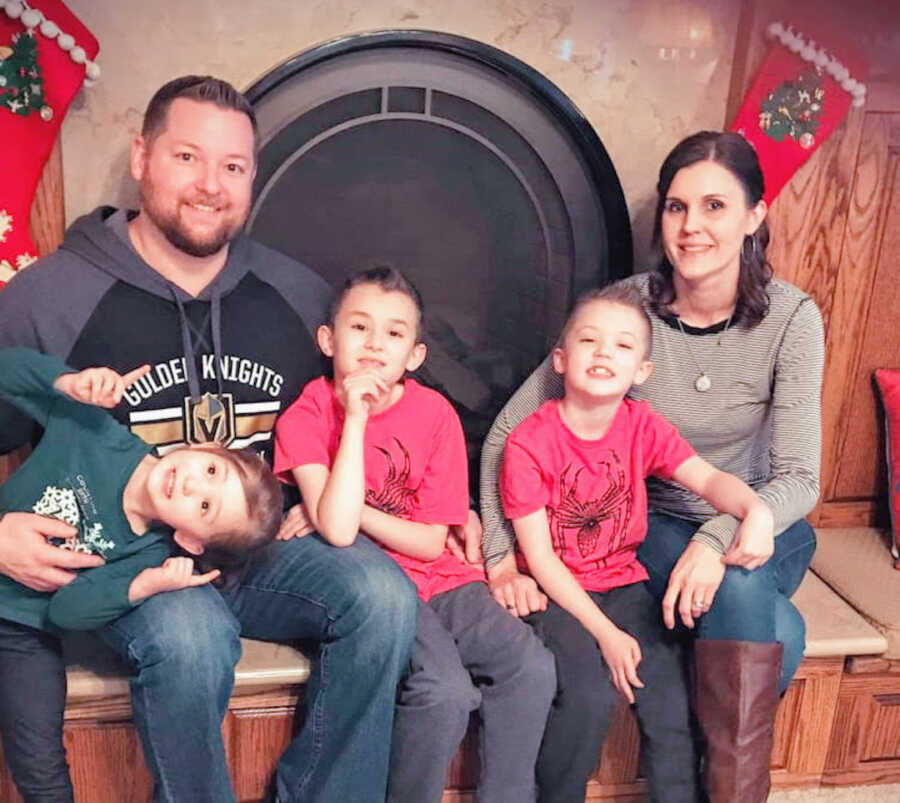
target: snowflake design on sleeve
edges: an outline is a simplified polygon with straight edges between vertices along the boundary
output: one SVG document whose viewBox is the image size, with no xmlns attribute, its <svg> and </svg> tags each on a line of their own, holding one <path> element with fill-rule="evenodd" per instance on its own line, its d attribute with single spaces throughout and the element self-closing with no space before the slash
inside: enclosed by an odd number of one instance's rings
<svg viewBox="0 0 900 803">
<path fill-rule="evenodd" d="M 74 491 L 67 488 L 60 488 L 51 485 L 46 487 L 41 498 L 32 508 L 35 513 L 59 519 L 72 526 L 77 527 L 80 522 L 80 515 Z"/>
<path fill-rule="evenodd" d="M 76 528 L 84 524 L 81 539 L 77 534 L 66 539 L 54 541 L 60 548 L 75 552 L 91 554 L 96 552 L 106 557 L 106 552 L 114 548 L 116 542 L 103 538 L 103 523 L 95 522 L 90 524 L 83 523 L 75 492 L 71 489 L 47 485 L 40 500 L 32 508 L 35 513 L 56 518 Z"/>
<path fill-rule="evenodd" d="M 70 489 L 47 485 L 41 498 L 32 508 L 35 513 L 58 519 L 72 526 L 77 528 L 80 522 L 80 513 L 74 491 Z M 80 543 L 77 533 L 65 540 L 51 539 L 52 542 L 64 549 L 81 552 L 90 552 L 90 548 Z"/>
<path fill-rule="evenodd" d="M 106 551 L 112 549 L 115 545 L 114 541 L 107 540 L 102 537 L 103 524 L 99 522 L 95 522 L 85 529 L 83 540 L 84 551 L 95 551 L 105 555 Z"/>
</svg>

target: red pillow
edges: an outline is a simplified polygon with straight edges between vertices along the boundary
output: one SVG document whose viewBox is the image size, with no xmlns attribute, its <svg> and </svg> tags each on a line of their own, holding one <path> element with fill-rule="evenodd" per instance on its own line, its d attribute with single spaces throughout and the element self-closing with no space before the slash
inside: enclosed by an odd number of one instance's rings
<svg viewBox="0 0 900 803">
<path fill-rule="evenodd" d="M 889 485 L 889 505 L 891 518 L 892 540 L 891 550 L 895 560 L 895 568 L 900 569 L 900 369 L 879 369 L 875 371 L 875 376 L 881 395 L 885 411 L 886 451 Z"/>
</svg>

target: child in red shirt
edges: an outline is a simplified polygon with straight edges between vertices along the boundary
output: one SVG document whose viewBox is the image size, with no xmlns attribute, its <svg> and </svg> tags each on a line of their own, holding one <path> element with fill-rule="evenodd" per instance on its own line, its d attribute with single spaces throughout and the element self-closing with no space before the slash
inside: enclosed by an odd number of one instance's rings
<svg viewBox="0 0 900 803">
<path fill-rule="evenodd" d="M 441 395 L 404 376 L 422 365 L 427 347 L 420 341 L 421 303 L 416 290 L 395 270 L 378 268 L 349 279 L 337 301 L 331 323 L 317 331 L 318 344 L 333 363 L 333 380 L 315 379 L 281 417 L 276 427 L 275 472 L 296 480 L 312 522 L 322 537 L 336 546 L 351 545 L 361 532 L 377 541 L 397 561 L 416 586 L 420 597 L 417 634 L 407 679 L 401 685 L 394 723 L 388 801 L 427 803 L 440 801 L 450 761 L 465 732 L 471 711 L 480 708 L 483 722 L 480 802 L 535 799 L 534 765 L 555 685 L 553 658 L 527 626 L 507 614 L 490 596 L 482 568 L 463 563 L 445 547 L 449 526 L 465 523 L 468 512 L 467 464 L 462 429 L 455 411 Z"/>
<path fill-rule="evenodd" d="M 613 285 L 580 298 L 553 353 L 554 369 L 564 377 L 565 397 L 547 402 L 515 429 L 507 441 L 500 483 L 505 515 L 513 521 L 521 561 L 552 601 L 548 609 L 528 618 L 556 657 L 559 688 L 548 721 L 536 771 L 541 802 L 583 800 L 585 785 L 594 768 L 619 693 L 636 706 L 642 733 L 643 766 L 654 802 L 691 803 L 699 799 L 695 750 L 691 736 L 687 690 L 680 653 L 664 626 L 661 613 L 645 582 L 648 576 L 636 555 L 647 529 L 646 476 L 655 475 L 677 481 L 720 510 L 741 518 L 745 537 L 773 540 L 773 515 L 756 493 L 737 477 L 718 470 L 698 456 L 678 431 L 646 403 L 623 398 L 633 384 L 642 384 L 650 374 L 650 323 L 636 290 L 626 285 Z M 711 578 L 693 615 L 700 615 L 710 603 L 722 576 Z"/>
</svg>

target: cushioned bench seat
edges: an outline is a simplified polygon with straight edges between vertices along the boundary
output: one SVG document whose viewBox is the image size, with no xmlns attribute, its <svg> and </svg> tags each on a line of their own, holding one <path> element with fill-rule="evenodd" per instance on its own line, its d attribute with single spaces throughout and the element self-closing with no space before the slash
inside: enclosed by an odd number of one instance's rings
<svg viewBox="0 0 900 803">
<path fill-rule="evenodd" d="M 887 640 L 818 578 L 809 572 L 794 597 L 807 622 L 807 656 L 780 710 L 776 724 L 777 748 L 773 754 L 773 783 L 780 787 L 817 785 L 821 780 L 846 656 L 879 654 L 885 650 Z M 77 634 L 66 639 L 69 691 L 67 742 L 76 788 L 96 790 L 95 779 L 101 775 L 109 781 L 97 803 L 118 803 L 122 800 L 149 801 L 152 793 L 149 775 L 141 762 L 122 773 L 123 756 L 140 756 L 140 747 L 130 723 L 129 687 L 123 665 L 101 642 L 86 634 Z M 294 713 L 309 675 L 309 661 L 299 652 L 289 647 L 243 639 L 243 655 L 237 666 L 235 687 L 223 733 L 235 785 L 241 801 L 260 801 L 278 757 L 300 723 Z M 623 706 L 615 721 L 596 776 L 588 785 L 587 799 L 609 801 L 638 799 L 645 791 L 638 764 L 637 731 L 632 712 Z M 469 792 L 477 779 L 477 742 L 471 730 L 452 765 L 444 801 L 470 800 Z M 0 777 L 0 790 L 10 787 L 8 778 Z"/>
<path fill-rule="evenodd" d="M 65 641 L 65 653 L 68 666 L 68 700 L 70 705 L 104 699 L 127 698 L 129 694 L 127 671 L 119 660 L 102 642 L 87 634 L 68 634 Z M 242 656 L 236 668 L 234 697 L 272 691 L 305 683 L 309 674 L 309 659 L 292 647 L 242 638 Z"/>
<path fill-rule="evenodd" d="M 885 532 L 869 527 L 848 527 L 817 529 L 818 546 L 812 564 L 813 571 L 855 609 L 883 636 L 886 642 L 883 659 L 900 659 L 900 571 L 895 571 Z"/>
<path fill-rule="evenodd" d="M 852 655 L 873 655 L 883 653 L 887 646 L 885 638 L 814 575 L 808 572 L 794 598 L 807 623 L 806 657 L 828 657 Z M 67 637 L 66 646 L 70 704 L 105 698 L 128 697 L 128 683 L 122 665 L 107 648 L 93 637 L 78 634 Z M 242 639 L 243 653 L 236 670 L 235 695 L 247 695 L 305 683 L 309 672 L 309 660 L 292 647 Z"/>
<path fill-rule="evenodd" d="M 808 658 L 821 658 L 856 655 L 879 655 L 887 649 L 888 643 L 885 637 L 813 573 L 809 571 L 792 599 L 804 617 L 807 627 L 806 645 L 804 656 Z"/>
</svg>

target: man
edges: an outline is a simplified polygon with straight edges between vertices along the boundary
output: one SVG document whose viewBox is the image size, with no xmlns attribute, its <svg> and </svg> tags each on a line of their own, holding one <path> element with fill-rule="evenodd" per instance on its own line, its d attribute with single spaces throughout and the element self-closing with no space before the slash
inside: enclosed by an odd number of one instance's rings
<svg viewBox="0 0 900 803">
<path fill-rule="evenodd" d="M 114 412 L 131 430 L 163 451 L 181 443 L 215 440 L 235 448 L 254 444 L 271 458 L 271 433 L 276 416 L 320 370 L 312 335 L 325 318 L 330 292 L 324 281 L 305 267 L 239 234 L 249 212 L 256 157 L 256 128 L 252 107 L 231 85 L 209 77 L 186 76 L 165 84 L 149 102 L 141 135 L 132 143 L 131 172 L 140 185 L 141 206 L 137 213 L 103 207 L 75 222 L 58 251 L 25 270 L 0 294 L 1 345 L 27 345 L 56 354 L 77 368 L 106 364 L 121 372 L 149 362 L 152 371 L 130 389 Z M 311 638 L 321 645 L 307 688 L 307 722 L 278 762 L 275 789 L 277 801 L 381 801 L 384 797 L 396 683 L 406 664 L 415 626 L 415 592 L 394 563 L 364 537 L 348 549 L 336 549 L 310 535 L 277 542 L 250 566 L 242 584 L 228 595 L 203 587 L 155 596 L 100 633 L 135 669 L 131 684 L 134 717 L 155 783 L 155 800 L 193 803 L 233 801 L 220 730 L 230 695 L 241 635 L 280 642 Z M 64 553 L 44 541 L 63 525 L 36 515 L 12 513 L 0 520 L 0 571 L 30 587 L 50 591 L 72 581 L 74 570 L 95 564 L 96 558 Z M 0 450 L 5 451 L 27 440 L 30 428 L 5 405 L 0 406 Z M 284 525 L 303 532 L 309 529 L 298 506 Z M 50 646 L 41 659 L 61 660 Z"/>
</svg>

